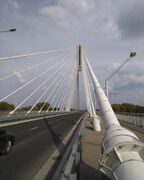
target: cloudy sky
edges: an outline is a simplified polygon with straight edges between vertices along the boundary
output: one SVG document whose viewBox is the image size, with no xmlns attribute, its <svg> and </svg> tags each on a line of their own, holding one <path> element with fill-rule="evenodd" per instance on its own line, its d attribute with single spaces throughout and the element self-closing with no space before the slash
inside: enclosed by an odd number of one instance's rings
<svg viewBox="0 0 144 180">
<path fill-rule="evenodd" d="M 119 74 L 116 75 L 109 83 L 110 102 L 115 103 L 127 102 L 144 105 L 144 63 L 143 59 L 144 55 L 144 0 L 127 0 L 123 1 L 109 0 L 0 0 L 0 30 L 3 30 L 15 27 L 18 30 L 14 33 L 0 33 L 0 57 L 35 52 L 42 50 L 57 49 L 79 44 L 83 44 L 84 47 L 90 62 L 102 86 L 104 86 L 104 79 L 121 63 L 128 57 L 131 51 L 137 51 L 137 56 L 126 65 Z M 16 72 L 14 72 L 16 76 L 24 82 L 26 81 Z"/>
</svg>

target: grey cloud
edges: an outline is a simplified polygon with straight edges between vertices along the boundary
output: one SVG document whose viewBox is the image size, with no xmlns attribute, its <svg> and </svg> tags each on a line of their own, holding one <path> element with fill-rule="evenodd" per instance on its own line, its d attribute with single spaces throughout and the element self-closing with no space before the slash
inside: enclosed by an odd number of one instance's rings
<svg viewBox="0 0 144 180">
<path fill-rule="evenodd" d="M 126 75 L 122 75 L 114 80 L 111 84 L 110 87 L 110 91 L 111 93 L 115 93 L 115 91 L 119 92 L 133 90 L 137 91 L 137 89 L 144 88 L 144 76 L 143 74 L 139 75 L 138 74 L 134 74 L 130 73 L 132 74 L 127 75 L 129 74 Z"/>
<path fill-rule="evenodd" d="M 118 15 L 117 20 L 117 24 L 123 38 L 139 38 L 144 36 L 144 2 L 142 1 L 138 3 L 137 2 L 131 5 L 130 3 L 128 8 L 126 8 L 125 12 L 120 12 L 122 13 Z"/>
</svg>

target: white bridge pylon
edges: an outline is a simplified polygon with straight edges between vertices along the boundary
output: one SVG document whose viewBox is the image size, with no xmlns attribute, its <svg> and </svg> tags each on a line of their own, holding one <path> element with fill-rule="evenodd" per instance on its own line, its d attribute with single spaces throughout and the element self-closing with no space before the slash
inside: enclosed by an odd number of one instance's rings
<svg viewBox="0 0 144 180">
<path fill-rule="evenodd" d="M 77 53 L 78 51 L 77 56 L 78 58 L 77 69 L 74 76 L 72 80 L 71 86 L 71 90 L 69 94 L 69 97 L 67 101 L 66 111 L 70 111 L 72 103 L 74 98 L 75 92 L 77 89 L 77 96 L 76 94 L 77 100 L 77 109 L 79 109 L 79 78 L 81 71 L 82 73 L 84 88 L 85 98 L 87 110 L 88 111 L 90 115 L 90 119 L 93 126 L 93 129 L 96 131 L 101 131 L 100 122 L 99 118 L 96 113 L 96 108 L 95 110 L 94 103 L 92 97 L 90 86 L 88 79 L 88 72 L 86 68 L 86 65 L 84 57 L 83 49 L 81 45 L 77 47 Z"/>
</svg>

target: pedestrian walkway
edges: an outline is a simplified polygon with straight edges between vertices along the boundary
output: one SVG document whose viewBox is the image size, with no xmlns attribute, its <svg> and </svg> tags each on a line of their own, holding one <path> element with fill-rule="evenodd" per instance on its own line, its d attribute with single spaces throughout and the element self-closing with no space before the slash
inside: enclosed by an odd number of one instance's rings
<svg viewBox="0 0 144 180">
<path fill-rule="evenodd" d="M 104 128 L 102 123 L 101 125 L 102 131 L 100 132 L 95 132 L 93 129 L 91 124 L 89 120 L 87 120 L 86 123 L 85 132 L 83 141 L 82 146 L 82 161 L 80 165 L 80 179 L 83 180 L 102 180 L 102 176 L 98 169 L 99 160 L 101 156 L 101 144 L 104 133 Z"/>
</svg>

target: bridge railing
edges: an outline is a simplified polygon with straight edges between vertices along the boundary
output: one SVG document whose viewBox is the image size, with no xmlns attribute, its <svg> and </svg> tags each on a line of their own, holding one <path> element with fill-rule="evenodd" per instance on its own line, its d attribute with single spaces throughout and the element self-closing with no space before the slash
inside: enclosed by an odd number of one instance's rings
<svg viewBox="0 0 144 180">
<path fill-rule="evenodd" d="M 0 122 L 14 120 L 19 120 L 17 119 L 21 120 L 26 119 L 28 118 L 37 116 L 37 117 L 41 115 L 41 114 L 36 113 L 38 112 L 33 112 L 29 114 L 26 113 L 26 111 L 21 111 L 23 112 L 16 112 L 15 114 L 11 114 L 10 116 L 9 112 L 5 112 L 0 114 Z"/>
<path fill-rule="evenodd" d="M 39 113 L 36 111 L 32 111 L 32 112 L 28 114 L 27 111 L 23 111 L 19 112 L 14 113 L 16 114 L 11 114 L 10 116 L 9 112 L 1 113 L 0 116 L 0 123 L 11 121 L 16 121 L 20 120 L 19 121 L 33 118 L 37 118 L 42 117 L 53 114 L 58 113 L 63 113 L 61 112 L 54 112 L 56 111 L 52 112 L 49 112 L 43 111 L 40 113 Z"/>
<path fill-rule="evenodd" d="M 116 113 L 116 115 L 119 121 L 126 123 L 135 125 L 136 126 L 143 127 L 144 129 L 144 113 L 129 113 L 123 112 L 125 113 Z"/>
<path fill-rule="evenodd" d="M 56 179 L 65 180 L 75 180 L 79 179 L 79 164 L 81 159 L 82 147 L 82 141 L 84 133 L 85 127 L 85 121 L 87 118 L 88 113 L 85 113 L 81 118 L 77 128 L 73 136 L 69 145 L 66 150 L 60 163 L 56 171 L 55 172 L 54 177 L 53 175 L 52 180 L 58 180 Z"/>
</svg>

